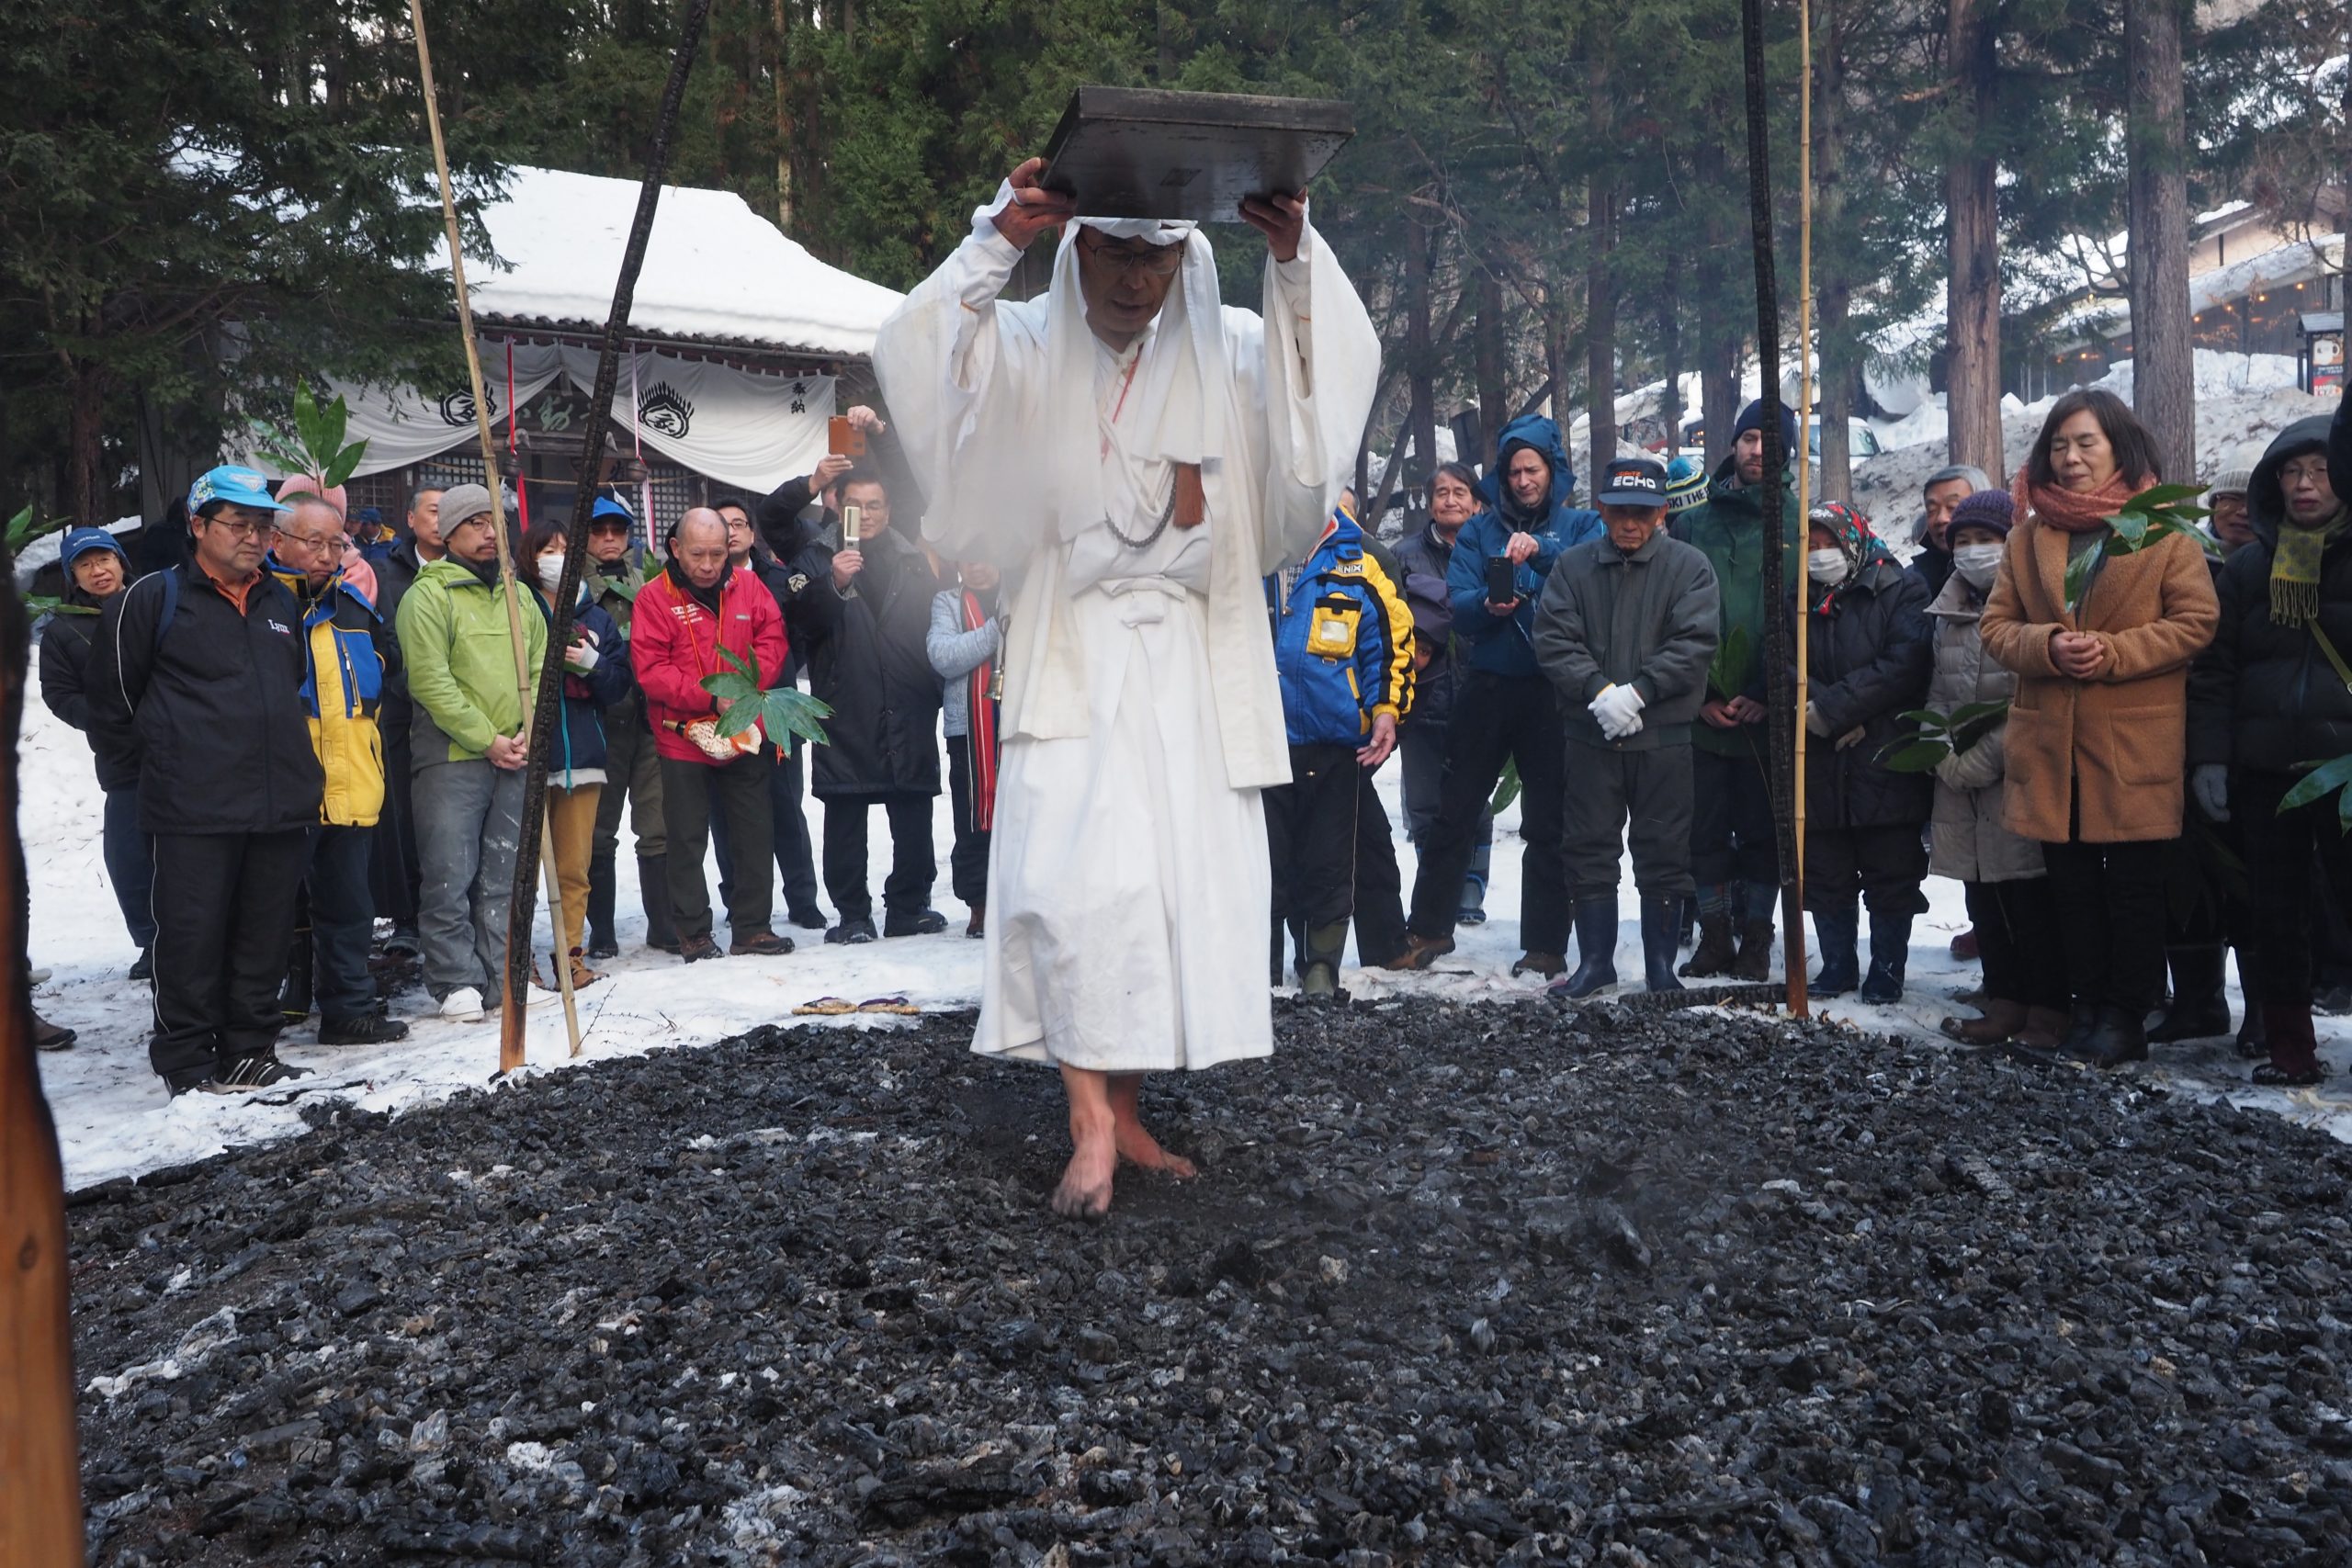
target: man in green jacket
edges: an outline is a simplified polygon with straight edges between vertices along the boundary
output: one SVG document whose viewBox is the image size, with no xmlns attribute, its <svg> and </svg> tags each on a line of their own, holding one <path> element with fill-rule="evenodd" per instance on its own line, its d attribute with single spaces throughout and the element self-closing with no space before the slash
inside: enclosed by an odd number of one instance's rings
<svg viewBox="0 0 2352 1568">
<path fill-rule="evenodd" d="M 415 772 L 412 790 L 422 874 L 419 919 L 425 982 L 444 1018 L 478 1022 L 502 994 L 511 889 L 520 834 L 526 746 L 520 738 L 526 716 L 517 685 L 507 604 L 498 578 L 496 534 L 505 521 L 484 486 L 467 484 L 445 491 L 439 507 L 446 556 L 425 565 L 401 602 L 396 623 L 413 705 L 412 745 Z M 534 686 L 545 650 L 546 621 L 527 605 L 521 619 Z"/>
<path fill-rule="evenodd" d="M 1774 824 L 1767 778 L 1763 501 L 1764 455 L 1763 407 L 1760 400 L 1748 405 L 1735 426 L 1733 453 L 1717 470 L 1704 504 L 1674 514 L 1671 534 L 1707 556 L 1720 591 L 1720 638 L 1706 695 L 1693 730 L 1694 798 L 1691 869 L 1698 889 L 1701 940 L 1682 976 L 1768 979 L 1780 879 Z M 1792 486 L 1784 471 L 1781 496 L 1784 528 L 1784 582 L 1793 583 L 1804 569 L 1805 540 Z M 1783 452 L 1792 458 L 1796 434 L 1794 415 L 1784 406 L 1779 412 Z"/>
</svg>

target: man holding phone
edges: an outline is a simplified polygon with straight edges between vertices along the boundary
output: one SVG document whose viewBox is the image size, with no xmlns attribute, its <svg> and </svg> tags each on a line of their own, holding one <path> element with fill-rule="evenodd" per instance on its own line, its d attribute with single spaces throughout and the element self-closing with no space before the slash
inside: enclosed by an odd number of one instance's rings
<svg viewBox="0 0 2352 1568">
<path fill-rule="evenodd" d="M 1555 423 L 1530 415 L 1509 423 L 1500 434 L 1496 465 L 1479 485 L 1488 505 L 1462 526 L 1447 566 L 1454 632 L 1468 645 L 1467 666 L 1457 677 L 1438 814 L 1420 855 L 1406 950 L 1389 967 L 1421 970 L 1453 949 L 1462 886 L 1485 812 L 1507 762 L 1515 762 L 1521 785 L 1523 857 L 1521 956 L 1510 972 L 1554 977 L 1565 970 L 1569 918 L 1563 844 L 1566 738 L 1555 693 L 1538 667 L 1532 638 L 1535 606 L 1555 563 L 1565 550 L 1605 534 L 1600 513 L 1568 505 L 1576 479 Z"/>
</svg>

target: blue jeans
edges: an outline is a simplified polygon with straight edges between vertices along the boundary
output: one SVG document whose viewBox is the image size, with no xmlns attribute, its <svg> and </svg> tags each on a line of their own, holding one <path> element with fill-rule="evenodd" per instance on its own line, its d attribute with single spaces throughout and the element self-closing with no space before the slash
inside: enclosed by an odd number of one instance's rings
<svg viewBox="0 0 2352 1568">
<path fill-rule="evenodd" d="M 102 835 L 103 860 L 130 939 L 142 951 L 153 947 L 156 925 L 153 908 L 153 860 L 152 837 L 138 828 L 139 796 L 136 784 L 105 794 Z"/>
</svg>

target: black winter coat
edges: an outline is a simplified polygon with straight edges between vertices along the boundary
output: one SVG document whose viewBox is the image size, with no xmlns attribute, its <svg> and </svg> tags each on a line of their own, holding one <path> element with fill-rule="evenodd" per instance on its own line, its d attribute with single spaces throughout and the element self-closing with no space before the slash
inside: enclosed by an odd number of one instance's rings
<svg viewBox="0 0 2352 1568">
<path fill-rule="evenodd" d="M 1442 735 L 1450 719 L 1457 676 L 1456 640 L 1449 632 L 1443 645 L 1435 651 L 1429 665 L 1416 673 L 1414 702 L 1403 726 Z M 1445 581 L 1453 546 L 1439 537 L 1433 523 L 1426 522 L 1401 538 L 1393 549 L 1399 570 L 1392 576 L 1400 592 L 1407 592 L 1413 577 L 1431 580 L 1424 595 L 1451 611 L 1451 604 Z"/>
<path fill-rule="evenodd" d="M 52 614 L 43 629 L 39 650 L 39 674 L 42 702 L 60 718 L 86 736 L 97 756 L 97 784 L 106 792 L 133 787 L 138 782 L 137 768 L 97 752 L 96 739 L 91 734 L 87 677 L 100 621 L 99 605 L 75 586 L 62 596 L 64 602 L 92 612 L 85 614 Z"/>
<path fill-rule="evenodd" d="M 381 559 L 372 563 L 377 577 L 378 593 L 375 606 L 381 618 L 379 638 L 396 638 L 397 616 L 401 601 L 416 580 L 422 565 L 413 536 L 403 535 Z M 404 664 L 398 671 L 387 669 L 384 694 L 386 713 L 395 716 L 398 731 L 406 735 L 407 716 L 412 711 Z M 390 736 L 395 726 L 388 722 L 385 732 Z"/>
<path fill-rule="evenodd" d="M 1882 559 L 1839 589 L 1827 614 L 1814 613 L 1807 635 L 1808 700 L 1826 724 L 1827 735 L 1807 735 L 1805 763 L 1808 827 L 1844 829 L 1926 824 L 1933 812 L 1933 774 L 1895 772 L 1878 760 L 1917 729 L 1900 716 L 1923 706 L 1933 662 L 1932 626 L 1925 612 L 1928 600 L 1922 579 Z M 1841 750 L 1837 742 L 1859 726 L 1863 739 Z"/>
<path fill-rule="evenodd" d="M 2198 658 L 2190 675 L 2187 756 L 2190 766 L 2218 762 L 2257 772 L 2290 773 L 2352 751 L 2352 697 L 2308 627 L 2278 627 L 2269 617 L 2269 580 L 2284 504 L 2277 472 L 2286 458 L 2327 437 L 2327 416 L 2315 416 L 2288 427 L 2256 468 L 2248 490 L 2248 519 L 2256 538 L 2234 552 L 2221 569 L 2216 585 L 2221 615 L 2214 640 Z M 2322 560 L 2319 627 L 2345 659 L 2352 661 L 2352 531 L 2329 542 Z"/>
<path fill-rule="evenodd" d="M 863 546 L 864 566 L 847 599 L 835 591 L 831 579 L 832 546 L 805 530 L 797 552 L 780 562 L 787 592 L 787 630 L 791 642 L 806 650 L 812 694 L 834 709 L 825 725 L 831 744 L 812 749 L 811 791 L 818 798 L 870 795 L 935 795 L 940 792 L 940 683 L 929 662 L 927 644 L 932 600 L 942 585 L 922 548 L 892 529 Z"/>
<path fill-rule="evenodd" d="M 301 610 L 289 592 L 266 571 L 248 592 L 243 612 L 194 562 L 142 578 L 109 602 L 101 618 L 88 675 L 91 731 L 101 769 L 137 773 L 141 831 L 168 834 L 268 833 L 308 829 L 319 822 L 324 777 L 311 739 L 301 690 L 308 671 Z M 168 628 L 158 637 L 167 577 L 177 579 L 177 608 Z"/>
</svg>

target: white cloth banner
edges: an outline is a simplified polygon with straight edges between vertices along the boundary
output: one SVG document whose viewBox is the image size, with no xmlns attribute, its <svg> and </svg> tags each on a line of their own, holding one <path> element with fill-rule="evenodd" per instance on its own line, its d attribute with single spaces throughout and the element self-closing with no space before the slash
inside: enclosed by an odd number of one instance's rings
<svg viewBox="0 0 2352 1568">
<path fill-rule="evenodd" d="M 615 423 L 647 446 L 698 473 L 763 495 L 789 479 L 812 472 L 828 449 L 828 421 L 835 411 L 835 378 L 828 376 L 785 376 L 751 373 L 722 364 L 641 349 L 620 360 L 612 412 Z M 564 374 L 582 391 L 592 393 L 597 352 L 585 346 L 562 349 Z"/>
<path fill-rule="evenodd" d="M 622 441 L 632 436 L 652 452 L 724 483 L 763 494 L 789 479 L 811 472 L 827 449 L 828 422 L 835 411 L 836 378 L 752 373 L 723 364 L 641 350 L 622 356 L 612 411 Z M 366 387 L 329 379 L 328 391 L 344 396 L 349 413 L 345 440 L 368 441 L 360 476 L 401 468 L 473 443 L 476 427 L 472 393 L 464 384 L 435 396 L 412 387 Z M 587 347 L 514 344 L 512 350 L 513 401 L 526 408 L 560 376 L 585 394 L 592 394 L 598 351 Z M 493 430 L 503 433 L 511 413 L 507 390 L 508 346 L 504 340 L 486 339 L 481 345 Z"/>
</svg>

